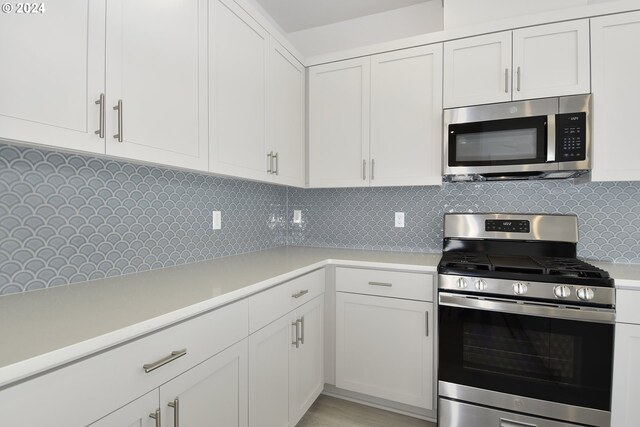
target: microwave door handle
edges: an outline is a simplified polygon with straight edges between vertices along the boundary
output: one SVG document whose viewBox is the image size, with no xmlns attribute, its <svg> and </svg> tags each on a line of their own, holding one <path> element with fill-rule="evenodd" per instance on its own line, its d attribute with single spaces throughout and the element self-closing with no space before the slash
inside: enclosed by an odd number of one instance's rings
<svg viewBox="0 0 640 427">
<path fill-rule="evenodd" d="M 547 162 L 556 162 L 556 119 L 555 115 L 548 115 L 547 118 Z"/>
</svg>

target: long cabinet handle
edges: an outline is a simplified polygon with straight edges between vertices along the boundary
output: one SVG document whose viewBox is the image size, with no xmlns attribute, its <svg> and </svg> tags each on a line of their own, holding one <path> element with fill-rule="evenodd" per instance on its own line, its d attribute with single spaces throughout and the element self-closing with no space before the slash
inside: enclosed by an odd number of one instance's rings
<svg viewBox="0 0 640 427">
<path fill-rule="evenodd" d="M 427 311 L 425 311 L 425 321 L 426 337 L 429 337 L 429 312 Z"/>
<path fill-rule="evenodd" d="M 373 180 L 374 180 L 375 168 L 375 159 L 371 159 L 371 168 L 370 179 Z"/>
<path fill-rule="evenodd" d="M 118 112 L 117 117 L 117 134 L 113 136 L 116 139 L 120 142 L 123 142 L 123 103 L 121 99 L 119 99 L 117 105 L 113 107 L 113 110 L 115 110 Z"/>
<path fill-rule="evenodd" d="M 519 92 L 521 89 L 521 68 L 519 65 L 517 68 L 517 91 Z"/>
<path fill-rule="evenodd" d="M 509 93 L 509 69 L 507 68 L 505 68 L 505 75 L 504 73 L 505 79 L 505 93 Z"/>
<path fill-rule="evenodd" d="M 269 152 L 267 155 L 268 161 L 268 166 L 267 173 L 272 174 L 273 172 L 273 152 Z"/>
<path fill-rule="evenodd" d="M 303 344 L 304 344 L 305 336 L 305 323 L 304 316 L 302 316 L 300 320 L 301 328 L 300 343 Z"/>
<path fill-rule="evenodd" d="M 169 407 L 173 408 L 174 412 L 174 427 L 179 427 L 179 399 L 175 398 L 173 402 L 169 402 L 168 405 Z"/>
<path fill-rule="evenodd" d="M 105 138 L 105 108 L 104 110 L 105 102 L 105 94 L 101 92 L 99 99 L 95 101 L 95 105 L 99 105 L 99 129 L 94 132 L 96 134 L 101 138 Z"/>
<path fill-rule="evenodd" d="M 154 413 L 150 413 L 149 416 L 151 418 L 155 420 L 155 426 L 157 427 L 161 427 L 161 412 L 159 407 Z"/>
<path fill-rule="evenodd" d="M 291 344 L 296 346 L 296 348 L 299 348 L 299 344 L 300 345 L 298 337 L 299 337 L 299 323 L 297 320 L 293 322 L 292 321 L 292 325 L 295 329 L 295 340 L 292 341 Z"/>
<path fill-rule="evenodd" d="M 369 285 L 373 286 L 388 287 L 392 287 L 393 285 L 392 283 L 382 282 L 368 282 Z"/>
<path fill-rule="evenodd" d="M 362 179 L 365 180 L 366 180 L 366 161 L 367 160 L 363 159 L 362 164 Z"/>
<path fill-rule="evenodd" d="M 301 297 L 309 293 L 309 290 L 302 290 L 292 295 L 292 298 L 296 298 L 296 299 Z"/>
<path fill-rule="evenodd" d="M 279 175 L 279 154 L 280 153 L 276 152 L 273 157 L 274 157 L 275 163 L 275 168 L 274 173 L 275 175 Z"/>
<path fill-rule="evenodd" d="M 143 370 L 147 373 L 151 372 L 187 354 L 187 349 L 181 349 L 183 350 L 174 351 L 169 355 L 153 363 L 143 365 Z"/>
</svg>

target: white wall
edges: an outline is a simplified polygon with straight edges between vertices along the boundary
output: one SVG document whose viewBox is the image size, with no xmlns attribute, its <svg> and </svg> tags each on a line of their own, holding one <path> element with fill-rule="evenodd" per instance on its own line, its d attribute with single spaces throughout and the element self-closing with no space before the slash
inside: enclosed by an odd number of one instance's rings
<svg viewBox="0 0 640 427">
<path fill-rule="evenodd" d="M 512 17 L 545 12 L 553 10 L 590 5 L 591 4 L 608 2 L 613 0 L 445 0 L 444 17 L 444 28 L 449 29 L 467 26 Z"/>
<path fill-rule="evenodd" d="M 307 57 L 380 43 L 442 30 L 444 25 L 442 4 L 440 0 L 432 0 L 427 2 L 390 11 L 296 32 L 288 33 L 287 37 L 300 52 Z"/>
</svg>

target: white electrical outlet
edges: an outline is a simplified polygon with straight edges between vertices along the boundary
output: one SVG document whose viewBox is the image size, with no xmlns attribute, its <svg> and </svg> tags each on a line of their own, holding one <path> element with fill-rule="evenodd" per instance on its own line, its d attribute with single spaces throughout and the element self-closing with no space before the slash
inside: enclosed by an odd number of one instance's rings
<svg viewBox="0 0 640 427">
<path fill-rule="evenodd" d="M 395 227 L 403 228 L 405 225 L 405 217 L 404 212 L 395 212 Z"/>
<path fill-rule="evenodd" d="M 221 211 L 213 211 L 212 216 L 212 226 L 213 230 L 220 230 L 221 228 Z"/>
<path fill-rule="evenodd" d="M 294 210 L 293 213 L 293 223 L 295 224 L 299 224 L 303 221 L 302 220 L 301 210 Z"/>
</svg>

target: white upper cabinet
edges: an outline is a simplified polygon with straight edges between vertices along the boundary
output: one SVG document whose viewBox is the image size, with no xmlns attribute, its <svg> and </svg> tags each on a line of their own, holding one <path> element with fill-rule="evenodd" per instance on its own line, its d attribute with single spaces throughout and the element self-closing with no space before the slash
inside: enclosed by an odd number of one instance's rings
<svg viewBox="0 0 640 427">
<path fill-rule="evenodd" d="M 579 20 L 529 28 L 513 31 L 513 100 L 550 97 L 590 93 L 589 34 L 589 20 Z"/>
<path fill-rule="evenodd" d="M 590 93 L 589 40 L 589 27 L 588 20 L 578 20 L 468 38 L 445 43 L 444 52 L 444 108 L 493 103 L 527 99 Z"/>
<path fill-rule="evenodd" d="M 511 31 L 498 33 L 452 41 L 444 43 L 444 107 L 448 108 L 471 105 L 511 101 L 511 65 L 512 35 Z"/>
<path fill-rule="evenodd" d="M 442 45 L 438 44 L 373 56 L 371 60 L 371 124 L 370 147 L 370 186 L 415 185 L 441 185 L 441 146 L 440 142 L 442 125 Z"/>
<path fill-rule="evenodd" d="M 593 159 L 592 180 L 597 181 L 640 181 L 640 163 L 636 160 L 640 154 L 640 145 L 634 135 L 637 129 L 638 113 L 638 100 L 640 96 L 640 52 L 635 45 L 640 38 L 640 12 L 612 15 L 591 20 L 591 34 L 593 93 Z"/>
<path fill-rule="evenodd" d="M 107 93 L 106 113 L 107 117 L 106 154 L 130 159 L 207 171 L 208 159 L 208 139 L 206 83 L 207 0 L 186 0 L 159 3 L 153 0 L 109 0 L 107 11 L 107 61 L 106 65 Z M 114 110 L 119 104 L 121 109 Z"/>
<path fill-rule="evenodd" d="M 269 179 L 283 184 L 301 187 L 305 185 L 305 69 L 288 51 L 273 38 L 271 38 L 270 74 L 271 82 L 270 87 L 271 91 L 270 126 L 270 135 L 267 154 Z"/>
<path fill-rule="evenodd" d="M 211 0 L 209 4 L 209 92 L 210 158 L 209 171 L 244 178 L 266 180 L 269 163 L 266 154 L 268 90 L 269 33 L 232 0 Z"/>
<path fill-rule="evenodd" d="M 45 3 L 45 13 L 30 15 L 2 13 L 0 17 L 0 128 L 0 139 L 13 140 L 97 153 L 105 153 L 104 139 L 94 132 L 100 128 L 100 105 L 95 103 L 105 91 L 104 72 L 105 38 L 105 0 L 68 0 L 53 4 Z"/>
<path fill-rule="evenodd" d="M 313 67 L 309 71 L 309 187 L 349 187 L 368 186 L 369 130 L 370 96 L 370 58 L 366 57 Z"/>
</svg>

